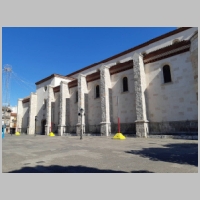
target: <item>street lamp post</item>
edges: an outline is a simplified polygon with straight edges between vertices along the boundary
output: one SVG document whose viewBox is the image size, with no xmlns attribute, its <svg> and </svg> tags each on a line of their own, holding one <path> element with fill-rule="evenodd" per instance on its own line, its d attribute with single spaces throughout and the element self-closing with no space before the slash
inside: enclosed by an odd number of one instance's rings
<svg viewBox="0 0 200 200">
<path fill-rule="evenodd" d="M 35 116 L 35 137 L 36 135 L 36 126 L 37 116 Z"/>
<path fill-rule="evenodd" d="M 80 139 L 82 139 L 83 131 L 82 117 L 84 112 L 84 110 L 85 109 L 81 108 L 79 113 L 78 114 L 80 117 L 81 115 L 81 128 Z"/>
</svg>

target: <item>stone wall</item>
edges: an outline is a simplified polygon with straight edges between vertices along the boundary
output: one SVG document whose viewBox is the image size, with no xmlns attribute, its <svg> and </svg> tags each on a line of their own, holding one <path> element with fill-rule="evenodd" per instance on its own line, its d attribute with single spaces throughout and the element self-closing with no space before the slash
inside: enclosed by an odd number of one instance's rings
<svg viewBox="0 0 200 200">
<path fill-rule="evenodd" d="M 67 112 L 69 111 L 69 92 L 68 83 L 62 81 L 60 87 L 60 96 L 59 101 L 60 99 L 59 108 L 59 120 L 58 131 L 59 135 L 63 136 L 63 127 L 66 126 L 67 122 L 69 125 L 69 117 L 66 118 L 67 115 L 68 117 Z M 65 109 L 68 108 L 68 110 Z M 66 101 L 67 99 L 68 101 Z"/>
<path fill-rule="evenodd" d="M 78 81 L 78 113 L 80 113 L 80 109 L 83 109 L 84 111 L 82 117 L 80 116 L 82 115 L 78 115 L 78 122 L 76 126 L 77 126 L 77 131 L 75 132 L 79 135 L 81 132 L 81 131 L 85 126 L 85 104 L 86 106 L 85 101 L 85 94 L 89 93 L 88 92 L 87 86 L 86 77 L 85 75 L 79 74 Z M 82 124 L 82 128 L 81 126 Z"/>
<path fill-rule="evenodd" d="M 72 126 L 76 126 L 76 125 L 78 121 L 78 102 L 76 100 L 76 92 L 78 91 L 77 87 L 72 87 L 74 88 L 70 88 L 70 101 L 69 99 L 70 103 L 70 125 Z"/>
<path fill-rule="evenodd" d="M 48 86 L 48 90 L 47 88 L 48 94 L 47 103 L 47 107 L 46 112 L 47 110 L 46 117 L 47 115 L 46 119 L 45 132 L 46 135 L 50 135 L 49 134 L 51 130 L 51 124 L 52 120 L 51 122 L 52 114 L 52 110 L 51 105 L 52 107 L 52 102 L 54 102 L 55 101 L 53 89 L 51 86 Z"/>
<path fill-rule="evenodd" d="M 56 92 L 55 94 L 54 92 L 55 99 L 54 103 L 54 107 L 53 120 L 51 120 L 53 124 L 52 126 L 53 126 L 52 128 L 53 132 L 57 133 L 58 131 L 58 126 L 60 122 L 62 114 L 60 111 L 61 92 Z"/>
<path fill-rule="evenodd" d="M 88 112 L 86 112 L 86 117 L 88 114 L 88 124 L 91 125 L 99 125 L 101 121 L 101 97 L 97 98 L 95 98 L 95 89 L 96 85 L 99 85 L 100 87 L 100 80 L 94 80 L 96 81 L 89 82 L 88 85 Z"/>
<path fill-rule="evenodd" d="M 22 119 L 22 128 L 25 129 L 28 129 L 27 128 L 29 124 L 29 116 L 30 106 L 30 102 L 27 102 L 22 104 L 23 108 Z M 26 130 L 26 134 L 27 132 L 27 130 Z"/>
<path fill-rule="evenodd" d="M 149 122 L 149 135 L 178 135 L 182 134 L 187 135 L 198 135 L 198 121 L 196 120 L 187 120 L 185 121 L 174 121 L 156 122 Z"/>
<path fill-rule="evenodd" d="M 37 125 L 37 120 L 35 123 L 35 117 L 37 114 L 37 94 L 31 93 L 30 98 L 30 104 L 29 119 L 29 124 L 27 133 L 30 135 L 34 135 L 36 131 L 35 128 L 36 123 Z"/>
<path fill-rule="evenodd" d="M 140 137 L 147 137 L 148 133 L 148 125 L 146 107 L 146 99 L 145 95 L 146 87 L 146 83 L 144 67 L 143 59 L 142 55 L 136 54 L 134 54 L 133 57 L 133 62 L 134 80 L 135 89 L 136 107 L 136 122 L 135 120 L 136 126 L 136 135 Z"/>
<path fill-rule="evenodd" d="M 194 77 L 194 82 L 195 90 L 198 97 L 198 32 L 196 32 L 196 33 L 191 39 L 191 45 L 190 49 L 191 59 L 193 69 Z"/>
<path fill-rule="evenodd" d="M 118 113 L 119 110 L 120 123 L 134 123 L 136 119 L 135 102 L 135 90 L 134 86 L 133 69 L 130 69 L 116 74 L 111 75 L 112 89 L 111 87 L 112 93 L 112 105 L 111 103 L 112 113 L 111 122 L 116 123 L 117 123 Z M 128 90 L 127 92 L 123 92 L 122 89 L 122 85 L 123 85 L 122 81 L 123 77 L 127 77 L 128 79 Z M 117 104 L 117 97 L 119 97 L 119 107 Z"/>
<path fill-rule="evenodd" d="M 109 94 L 109 88 L 111 88 L 111 82 L 110 77 L 109 68 L 104 65 L 102 65 L 100 71 L 100 87 L 101 105 L 101 134 L 107 136 L 111 133 L 110 120 L 110 115 Z"/>
<path fill-rule="evenodd" d="M 23 107 L 22 100 L 24 99 L 18 99 L 17 112 L 17 129 L 23 128 L 22 127 L 22 123 L 23 111 Z M 16 130 L 18 131 L 20 130 Z"/>
<path fill-rule="evenodd" d="M 190 52 L 186 52 L 181 54 L 155 62 L 150 64 L 146 64 L 145 67 L 146 78 L 147 86 L 147 90 L 145 91 L 147 103 L 147 112 L 149 121 L 153 122 L 170 121 L 198 120 L 198 108 L 196 94 L 194 87 L 194 81 L 193 70 L 192 65 L 190 59 Z M 172 82 L 168 83 L 163 83 L 163 76 L 162 67 L 167 63 L 170 67 L 171 72 Z"/>
</svg>

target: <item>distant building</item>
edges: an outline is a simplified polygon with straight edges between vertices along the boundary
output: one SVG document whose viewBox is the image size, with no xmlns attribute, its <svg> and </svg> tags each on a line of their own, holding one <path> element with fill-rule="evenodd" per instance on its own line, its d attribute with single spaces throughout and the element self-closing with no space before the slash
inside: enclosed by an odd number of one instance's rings
<svg viewBox="0 0 200 200">
<path fill-rule="evenodd" d="M 198 28 L 179 27 L 180 28 L 160 36 L 99 62 L 86 67 L 67 75 L 63 75 L 53 74 L 37 82 L 36 83 L 36 92 L 27 97 L 18 100 L 17 121 L 17 128 L 22 129 L 30 135 L 35 133 L 49 135 L 50 131 L 56 132 L 60 135 L 67 133 L 73 133 L 80 134 L 81 119 L 78 113 L 81 107 L 84 109 L 85 115 L 82 120 L 85 133 L 100 133 L 106 136 L 117 131 L 117 121 L 119 115 L 121 126 L 121 132 L 125 134 L 134 134 L 139 137 L 146 137 L 150 134 L 156 134 L 165 133 L 169 134 L 187 133 L 191 134 L 198 131 L 198 42 Z M 37 120 L 35 125 L 35 116 L 37 116 Z"/>
<path fill-rule="evenodd" d="M 17 120 L 17 107 L 13 107 L 3 106 L 2 109 L 2 125 L 5 125 L 6 127 L 5 133 L 11 133 L 11 130 L 14 135 L 15 132 Z"/>
</svg>

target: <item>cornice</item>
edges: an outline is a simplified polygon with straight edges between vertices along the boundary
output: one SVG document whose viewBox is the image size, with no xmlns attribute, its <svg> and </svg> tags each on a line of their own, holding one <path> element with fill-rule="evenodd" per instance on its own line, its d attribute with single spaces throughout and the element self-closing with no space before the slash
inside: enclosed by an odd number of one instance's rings
<svg viewBox="0 0 200 200">
<path fill-rule="evenodd" d="M 144 54 L 143 60 L 145 65 L 146 64 L 151 63 L 162 59 L 183 53 L 189 51 L 190 47 L 190 42 L 189 40 L 185 41 L 186 40 L 179 42 L 165 47 L 154 51 L 149 53 L 145 55 Z"/>
<path fill-rule="evenodd" d="M 92 82 L 92 81 L 100 79 L 100 71 L 96 72 L 92 74 L 86 76 L 86 81 L 88 82 Z"/>
<path fill-rule="evenodd" d="M 76 79 L 68 83 L 69 88 L 76 87 L 78 84 L 78 80 Z"/>
<path fill-rule="evenodd" d="M 26 103 L 30 101 L 30 98 L 26 98 L 22 100 L 22 103 Z"/>
<path fill-rule="evenodd" d="M 129 61 L 122 63 L 116 64 L 118 65 L 112 66 L 109 70 L 111 75 L 124 71 L 128 70 L 133 68 L 133 60 L 129 60 Z"/>
<path fill-rule="evenodd" d="M 179 28 L 174 30 L 170 32 L 166 33 L 162 35 L 152 39 L 146 42 L 132 48 L 115 55 L 99 62 L 97 63 L 95 63 L 81 69 L 67 75 L 65 76 L 71 76 L 75 74 L 79 73 L 83 71 L 98 65 L 98 64 L 102 64 L 119 57 L 134 51 L 147 46 L 153 43 L 161 40 L 171 36 L 179 33 L 183 31 L 187 30 L 191 28 L 194 28 L 192 27 L 181 27 Z"/>
<path fill-rule="evenodd" d="M 60 85 L 55 87 L 54 86 L 53 91 L 54 93 L 59 92 L 60 92 Z"/>
<path fill-rule="evenodd" d="M 52 78 L 57 77 L 69 80 L 74 80 L 74 78 L 73 77 L 58 75 L 60 74 L 53 74 L 35 83 L 37 85 L 38 85 L 46 81 L 51 79 Z"/>
</svg>

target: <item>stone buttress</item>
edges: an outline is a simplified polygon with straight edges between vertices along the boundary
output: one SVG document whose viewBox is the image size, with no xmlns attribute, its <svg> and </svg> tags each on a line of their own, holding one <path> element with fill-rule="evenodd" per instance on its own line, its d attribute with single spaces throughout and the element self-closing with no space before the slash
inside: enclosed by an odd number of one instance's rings
<svg viewBox="0 0 200 200">
<path fill-rule="evenodd" d="M 192 37 L 190 41 L 191 41 L 191 45 L 190 50 L 191 60 L 194 74 L 195 88 L 196 94 L 198 97 L 198 32 L 196 32 Z"/>
<path fill-rule="evenodd" d="M 110 114 L 109 96 L 109 88 L 111 88 L 111 84 L 109 68 L 104 65 L 102 65 L 100 69 L 100 82 L 101 100 L 101 120 L 102 120 L 100 124 L 101 128 L 101 135 L 103 135 L 108 136 L 111 132 Z"/>
<path fill-rule="evenodd" d="M 49 135 L 50 131 L 51 133 L 51 129 L 52 123 L 51 125 L 52 121 L 51 123 L 52 112 L 51 103 L 54 102 L 54 96 L 53 87 L 49 85 L 48 88 L 48 96 L 47 101 L 46 120 L 45 131 L 45 135 Z"/>
<path fill-rule="evenodd" d="M 81 127 L 83 130 L 85 126 L 85 116 L 84 114 L 88 114 L 89 113 L 85 113 L 85 93 L 86 95 L 88 92 L 86 78 L 86 76 L 81 74 L 79 74 L 78 79 L 78 113 L 79 113 L 81 108 L 84 109 L 84 112 L 82 118 L 82 128 L 81 125 L 81 116 L 78 115 L 77 118 L 78 116 L 78 123 L 76 125 L 76 131 L 77 135 L 80 135 L 81 131 Z M 84 130 L 83 132 L 85 132 Z"/>
<path fill-rule="evenodd" d="M 69 90 L 68 83 L 63 81 L 61 81 L 60 90 L 60 108 L 59 106 L 60 113 L 59 118 L 58 133 L 61 137 L 63 134 L 64 127 L 69 123 L 67 119 L 66 120 L 66 115 L 68 111 L 66 108 L 66 100 L 69 99 L 70 95 L 69 94 Z"/>
<path fill-rule="evenodd" d="M 135 89 L 136 107 L 136 118 L 137 120 L 135 121 L 136 125 L 136 136 L 141 137 L 147 137 L 148 133 L 148 123 L 146 111 L 146 105 L 145 96 L 146 84 L 144 66 L 143 59 L 142 55 L 135 53 L 133 56 L 133 65 L 134 77 Z"/>
<path fill-rule="evenodd" d="M 38 122 L 36 121 L 35 123 L 35 117 L 37 114 L 37 94 L 33 93 L 31 93 L 30 98 L 30 104 L 29 119 L 29 124 L 27 128 L 27 134 L 30 135 L 34 135 L 36 133 L 35 126 L 37 124 L 34 124 Z"/>
<path fill-rule="evenodd" d="M 23 115 L 22 117 L 23 113 L 23 107 L 22 100 L 24 99 L 18 99 L 17 114 L 17 126 L 16 133 L 18 131 L 19 132 L 22 127 L 22 119 Z"/>
</svg>

